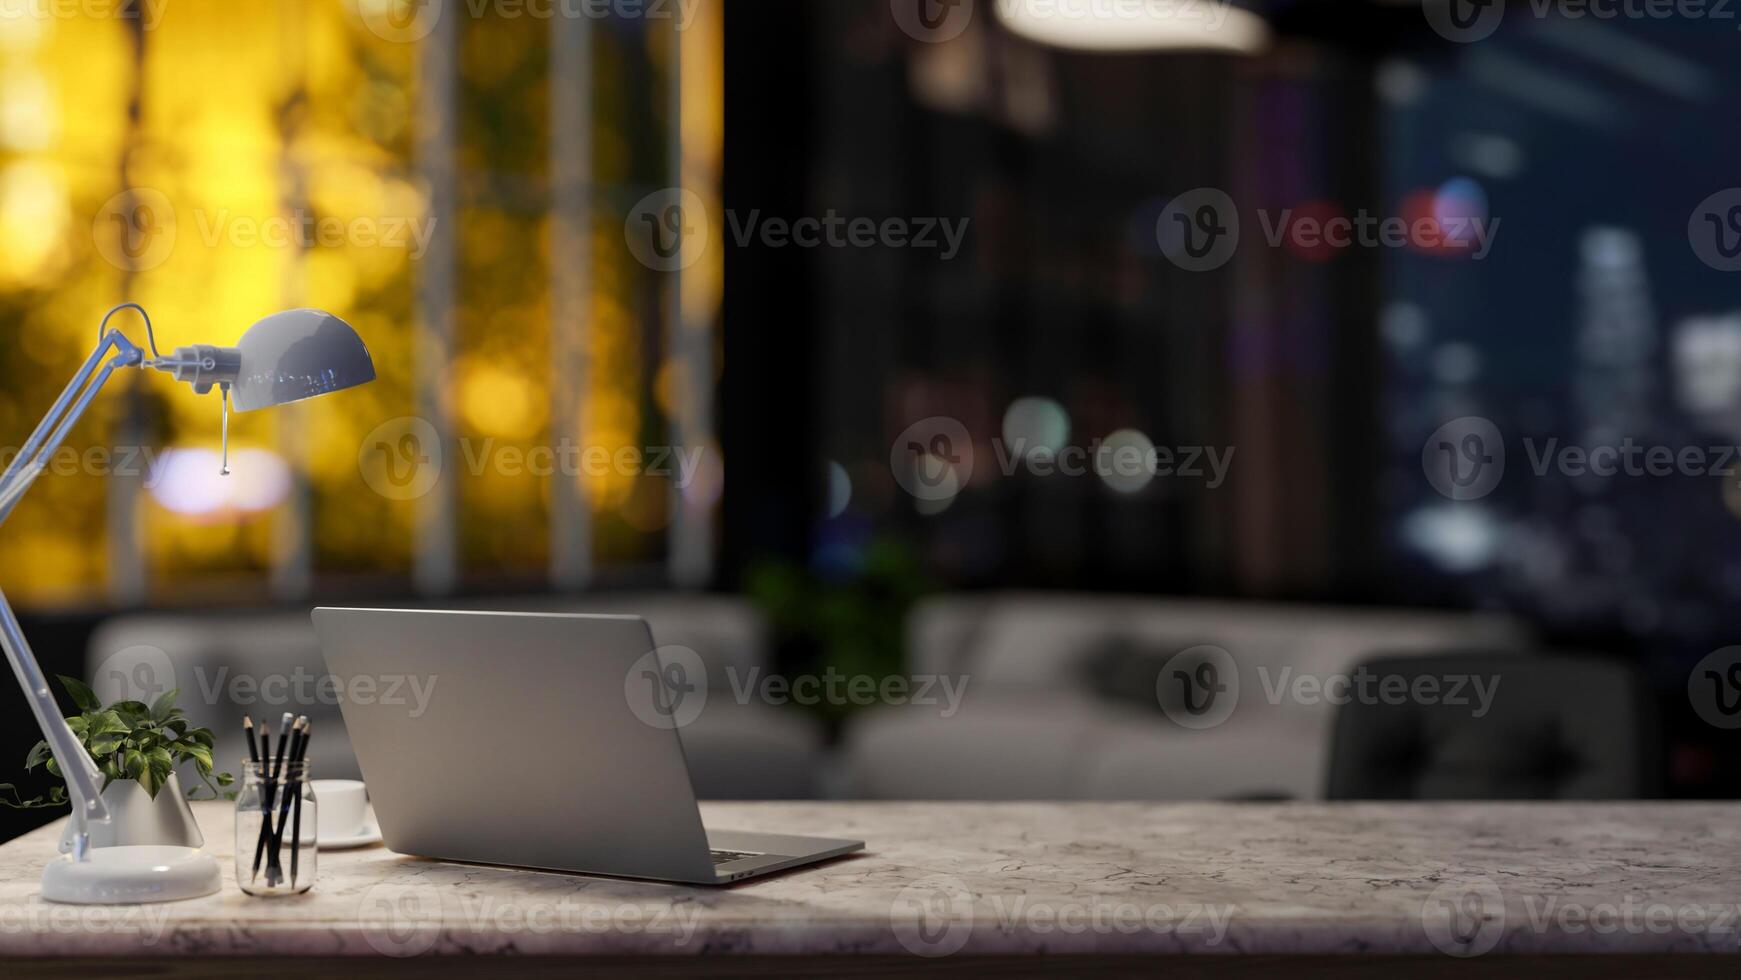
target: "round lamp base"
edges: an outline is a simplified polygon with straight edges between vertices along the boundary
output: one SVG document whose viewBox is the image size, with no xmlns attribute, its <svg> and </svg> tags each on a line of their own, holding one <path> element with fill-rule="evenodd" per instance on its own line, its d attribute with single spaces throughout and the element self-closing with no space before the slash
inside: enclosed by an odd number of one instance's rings
<svg viewBox="0 0 1741 980">
<path fill-rule="evenodd" d="M 222 882 L 217 859 L 201 850 L 174 846 L 116 846 L 90 849 L 87 862 L 76 862 L 66 855 L 46 865 L 42 880 L 42 896 L 47 901 L 75 904 L 138 904 L 185 900 L 219 892 Z"/>
</svg>

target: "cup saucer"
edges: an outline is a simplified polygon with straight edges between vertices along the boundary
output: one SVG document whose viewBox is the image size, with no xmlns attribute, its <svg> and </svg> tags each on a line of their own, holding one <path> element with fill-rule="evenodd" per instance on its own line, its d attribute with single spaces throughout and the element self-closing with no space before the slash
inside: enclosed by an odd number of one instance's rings
<svg viewBox="0 0 1741 980">
<path fill-rule="evenodd" d="M 371 820 L 353 834 L 332 839 L 322 839 L 318 841 L 318 849 L 324 851 L 354 849 L 380 843 L 383 838 L 378 826 Z"/>
</svg>

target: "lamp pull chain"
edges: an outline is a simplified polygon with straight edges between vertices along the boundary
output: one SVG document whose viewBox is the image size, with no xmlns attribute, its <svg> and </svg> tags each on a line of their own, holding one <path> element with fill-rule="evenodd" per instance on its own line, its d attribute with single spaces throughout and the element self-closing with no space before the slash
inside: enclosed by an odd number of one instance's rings
<svg viewBox="0 0 1741 980">
<path fill-rule="evenodd" d="M 229 425 L 230 407 L 230 387 L 227 383 L 220 385 L 222 409 L 221 448 L 221 463 L 220 476 L 229 476 L 231 471 L 228 466 Z"/>
</svg>

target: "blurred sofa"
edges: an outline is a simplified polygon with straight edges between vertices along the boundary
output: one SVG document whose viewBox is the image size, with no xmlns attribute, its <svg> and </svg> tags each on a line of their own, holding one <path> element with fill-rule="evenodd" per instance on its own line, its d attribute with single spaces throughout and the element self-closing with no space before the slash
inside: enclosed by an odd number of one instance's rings
<svg viewBox="0 0 1741 980">
<path fill-rule="evenodd" d="M 907 623 L 909 672 L 965 678 L 964 696 L 952 717 L 939 705 L 882 706 L 855 716 L 844 733 L 841 768 L 832 789 L 836 795 L 880 799 L 1159 799 L 1322 798 L 1336 705 L 1291 695 L 1298 679 L 1345 675 L 1376 654 L 1424 654 L 1450 649 L 1507 652 L 1528 648 L 1524 626 L 1501 616 L 1058 593 L 1001 593 L 940 597 L 918 606 Z M 1231 715 L 1208 728 L 1186 728 L 1165 711 L 1155 682 L 1175 654 L 1206 645 L 1226 650 L 1239 677 Z"/>
<path fill-rule="evenodd" d="M 309 715 L 319 737 L 312 758 L 322 778 L 360 778 L 337 703 L 314 686 L 326 671 L 307 611 L 259 613 L 147 614 L 113 618 L 96 629 L 86 654 L 87 675 L 104 701 L 126 696 L 146 699 L 172 687 L 181 690 L 179 702 L 196 724 L 210 726 L 218 736 L 219 768 L 234 772 L 247 751 L 240 734 L 245 713 L 276 727 L 282 711 Z M 611 594 L 573 598 L 545 597 L 465 603 L 462 608 L 555 612 L 632 613 L 647 618 L 657 644 L 695 649 L 706 665 L 711 695 L 698 718 L 680 730 L 698 794 L 705 798 L 766 799 L 813 798 L 824 751 L 822 727 L 803 711 L 728 698 L 730 674 L 768 668 L 768 629 L 760 614 L 744 600 L 721 596 L 659 593 Z"/>
</svg>

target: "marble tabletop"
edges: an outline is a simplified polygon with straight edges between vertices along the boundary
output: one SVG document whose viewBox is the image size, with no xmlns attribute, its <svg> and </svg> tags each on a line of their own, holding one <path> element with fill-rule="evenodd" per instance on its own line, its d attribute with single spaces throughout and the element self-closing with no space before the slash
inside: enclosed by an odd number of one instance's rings
<svg viewBox="0 0 1741 980">
<path fill-rule="evenodd" d="M 231 813 L 225 803 L 195 805 L 199 822 L 225 869 L 224 891 L 183 903 L 129 907 L 58 907 L 39 898 L 40 866 L 54 854 L 54 826 L 0 846 L 0 954 L 9 956 L 557 954 L 573 956 L 712 953 L 949 955 L 956 954 L 1384 953 L 1466 956 L 1487 953 L 1736 951 L 1741 940 L 1741 809 L 1728 804 L 1405 804 L 869 803 L 704 803 L 710 827 L 865 839 L 863 854 L 722 890 L 438 863 L 375 848 L 321 854 L 318 888 L 300 899 L 248 899 L 234 885 Z"/>
</svg>

